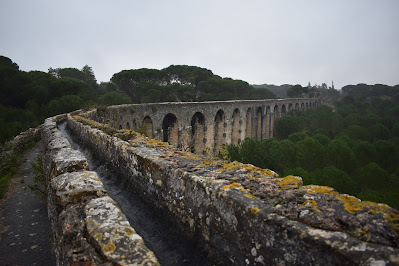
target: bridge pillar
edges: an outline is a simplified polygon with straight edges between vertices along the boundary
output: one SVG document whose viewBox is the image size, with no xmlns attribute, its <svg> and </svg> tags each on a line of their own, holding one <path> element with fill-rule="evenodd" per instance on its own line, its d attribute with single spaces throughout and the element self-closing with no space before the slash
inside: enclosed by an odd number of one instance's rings
<svg viewBox="0 0 399 266">
<path fill-rule="evenodd" d="M 266 121 L 265 125 L 266 123 L 265 132 L 266 130 L 265 135 L 266 133 L 265 138 L 268 139 L 272 136 L 270 135 L 271 125 L 271 111 L 269 105 L 266 109 Z"/>
<path fill-rule="evenodd" d="M 271 111 L 270 120 L 270 134 L 269 132 L 270 138 L 273 138 L 274 130 L 274 126 L 275 118 L 277 114 L 276 112 L 275 114 L 274 110 L 272 113 Z"/>
<path fill-rule="evenodd" d="M 262 112 L 262 135 L 261 140 L 263 140 L 267 139 L 267 127 L 268 129 L 267 122 L 267 116 L 266 107 L 263 107 Z"/>
</svg>

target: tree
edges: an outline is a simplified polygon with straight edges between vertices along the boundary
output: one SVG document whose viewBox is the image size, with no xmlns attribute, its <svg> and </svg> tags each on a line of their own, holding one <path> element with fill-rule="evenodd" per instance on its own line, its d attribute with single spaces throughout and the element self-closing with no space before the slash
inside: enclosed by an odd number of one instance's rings
<svg viewBox="0 0 399 266">
<path fill-rule="evenodd" d="M 109 92 L 99 97 L 98 100 L 99 103 L 105 105 L 114 105 L 127 104 L 131 104 L 132 102 L 130 98 L 120 93 L 116 92 Z"/>
<path fill-rule="evenodd" d="M 82 98 L 76 95 L 65 95 L 61 97 L 56 99 L 51 100 L 47 106 L 46 107 L 47 116 L 53 116 L 59 114 L 70 112 L 79 109 L 83 106 L 84 102 Z"/>
<path fill-rule="evenodd" d="M 291 98 L 301 98 L 305 96 L 309 89 L 305 87 L 302 87 L 302 86 L 298 84 L 292 87 L 287 90 L 287 96 Z"/>
<path fill-rule="evenodd" d="M 14 70 L 19 70 L 19 68 L 18 64 L 14 63 L 10 58 L 6 57 L 0 55 L 0 67 L 3 67 L 10 68 Z"/>
<path fill-rule="evenodd" d="M 91 67 L 86 64 L 81 70 L 80 70 L 76 68 L 49 68 L 48 73 L 57 78 L 70 78 L 77 79 L 86 83 L 92 87 L 92 88 L 96 89 L 98 85 L 93 71 Z"/>
<path fill-rule="evenodd" d="M 270 162 L 269 167 L 274 170 L 281 172 L 288 168 L 294 168 L 298 166 L 299 154 L 300 152 L 296 145 L 291 141 L 287 140 L 283 140 L 278 142 L 274 142 L 271 146 L 269 152 L 270 152 L 269 156 L 270 156 L 269 162 Z"/>
<path fill-rule="evenodd" d="M 81 71 L 84 75 L 84 79 L 83 81 L 90 85 L 93 88 L 97 88 L 98 84 L 93 71 L 91 67 L 86 64 L 81 70 Z"/>
<path fill-rule="evenodd" d="M 389 187 L 390 183 L 389 173 L 385 170 L 381 168 L 378 164 L 374 163 L 369 163 L 358 171 L 357 175 L 357 179 L 362 188 L 370 188 L 374 190 L 378 190 L 383 189 Z"/>
<path fill-rule="evenodd" d="M 288 136 L 296 132 L 297 132 L 301 131 L 304 127 L 305 126 L 301 123 L 301 119 L 297 119 L 299 118 L 291 115 L 287 115 L 281 118 L 280 118 L 275 121 L 275 136 L 279 139 L 284 139 L 288 138 Z"/>
<path fill-rule="evenodd" d="M 327 152 L 329 163 L 333 166 L 346 172 L 349 173 L 353 172 L 356 168 L 356 160 L 355 156 L 353 152 L 346 142 L 339 140 L 333 139 L 327 146 Z"/>
<path fill-rule="evenodd" d="M 324 185 L 329 186 L 334 188 L 341 193 L 345 193 L 352 194 L 355 192 L 355 184 L 347 173 L 333 166 L 328 166 L 321 169 L 316 170 L 313 174 L 314 174 L 314 181 L 319 185 Z"/>
<path fill-rule="evenodd" d="M 325 147 L 316 140 L 312 138 L 308 137 L 296 143 L 297 148 L 300 152 L 300 156 L 299 165 L 303 168 L 309 171 L 312 171 L 318 168 L 320 168 L 327 164 L 326 159 L 324 155 L 326 152 Z"/>
</svg>

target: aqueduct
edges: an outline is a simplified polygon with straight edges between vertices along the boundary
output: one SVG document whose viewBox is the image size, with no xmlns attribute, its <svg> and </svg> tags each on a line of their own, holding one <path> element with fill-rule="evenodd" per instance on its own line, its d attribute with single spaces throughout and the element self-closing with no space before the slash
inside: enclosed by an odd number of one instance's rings
<svg viewBox="0 0 399 266">
<path fill-rule="evenodd" d="M 320 106 L 321 98 L 297 98 L 295 99 L 279 99 L 213 102 L 167 103 L 122 105 L 109 107 L 105 110 L 99 111 L 94 119 L 120 129 L 132 129 L 144 133 L 149 137 L 166 142 L 182 150 L 197 153 L 216 153 L 219 147 L 236 143 L 248 137 L 261 140 L 273 137 L 274 123 L 275 119 L 281 117 L 294 110 L 303 111 Z"/>
<path fill-rule="evenodd" d="M 150 265 L 171 264 L 169 255 L 163 255 L 164 246 L 156 246 L 160 234 L 170 239 L 169 232 L 151 227 L 146 231 L 141 228 L 142 224 L 151 224 L 141 210 L 151 212 L 161 219 L 160 223 L 169 222 L 179 233 L 179 240 L 188 239 L 196 244 L 195 252 L 204 251 L 205 263 L 223 265 L 391 265 L 399 262 L 398 222 L 399 212 L 384 204 L 363 201 L 325 186 L 304 185 L 301 178 L 296 176 L 279 177 L 275 172 L 248 164 L 224 161 L 211 157 L 179 150 L 175 146 L 198 153 L 209 146 L 216 148 L 249 137 L 264 139 L 272 137 L 274 120 L 293 109 L 304 110 L 320 105 L 319 98 L 278 100 L 151 104 L 114 106 L 86 111 L 80 111 L 49 118 L 38 128 L 16 137 L 16 142 L 28 143 L 31 139 L 41 137 L 43 169 L 47 185 L 47 200 L 54 252 L 58 265 Z M 130 128 L 145 132 L 150 137 L 168 141 L 172 145 L 146 137 L 126 128 Z M 133 197 L 143 200 L 143 204 L 130 203 Z M 148 237 L 148 232 L 155 233 L 155 241 Z"/>
</svg>

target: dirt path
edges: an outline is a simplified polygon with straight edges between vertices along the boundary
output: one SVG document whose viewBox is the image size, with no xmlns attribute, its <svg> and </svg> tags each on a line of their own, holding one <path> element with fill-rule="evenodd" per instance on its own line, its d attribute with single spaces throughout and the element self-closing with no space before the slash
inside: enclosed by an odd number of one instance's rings
<svg viewBox="0 0 399 266">
<path fill-rule="evenodd" d="M 0 265 L 55 265 L 55 261 L 50 252 L 50 226 L 47 215 L 47 209 L 45 201 L 39 196 L 34 194 L 28 186 L 34 184 L 35 174 L 32 169 L 30 163 L 35 162 L 39 151 L 39 144 L 24 153 L 24 161 L 11 181 L 10 188 L 5 198 L 0 201 Z"/>
</svg>

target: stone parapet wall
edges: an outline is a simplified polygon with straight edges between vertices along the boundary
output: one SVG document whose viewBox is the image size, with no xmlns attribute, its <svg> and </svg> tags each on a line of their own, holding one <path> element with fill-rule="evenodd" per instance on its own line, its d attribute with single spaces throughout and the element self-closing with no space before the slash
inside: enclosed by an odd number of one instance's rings
<svg viewBox="0 0 399 266">
<path fill-rule="evenodd" d="M 146 201 L 158 209 L 163 215 L 176 223 L 183 232 L 190 236 L 195 237 L 222 263 L 241 265 L 269 265 L 273 264 L 290 265 L 353 265 L 390 264 L 399 263 L 399 224 L 399 212 L 386 205 L 363 201 L 351 196 L 338 193 L 331 188 L 320 186 L 303 186 L 301 177 L 289 176 L 280 179 L 273 171 L 235 162 L 230 163 L 216 159 L 180 151 L 165 143 L 150 139 L 130 130 L 117 130 L 108 125 L 87 119 L 87 114 L 68 116 L 68 126 L 76 136 L 104 162 L 123 178 L 127 179 L 138 194 Z"/>
<path fill-rule="evenodd" d="M 57 122 L 66 118 L 66 115 L 46 119 L 41 131 L 43 150 L 43 166 L 47 183 L 47 189 L 48 213 L 52 229 L 52 244 L 58 265 L 159 265 L 154 253 L 146 247 L 143 240 L 133 229 L 115 202 L 109 197 L 96 173 L 89 170 L 87 159 L 81 152 L 73 149 L 68 141 L 60 132 L 57 127 Z"/>
<path fill-rule="evenodd" d="M 15 153 L 23 151 L 26 145 L 33 141 L 38 142 L 40 139 L 40 127 L 36 127 L 38 128 L 31 128 L 23 132 L 22 132 L 11 140 L 7 142 L 1 147 L 0 152 L 0 160 L 6 160 L 2 158 L 8 157 Z"/>
</svg>

